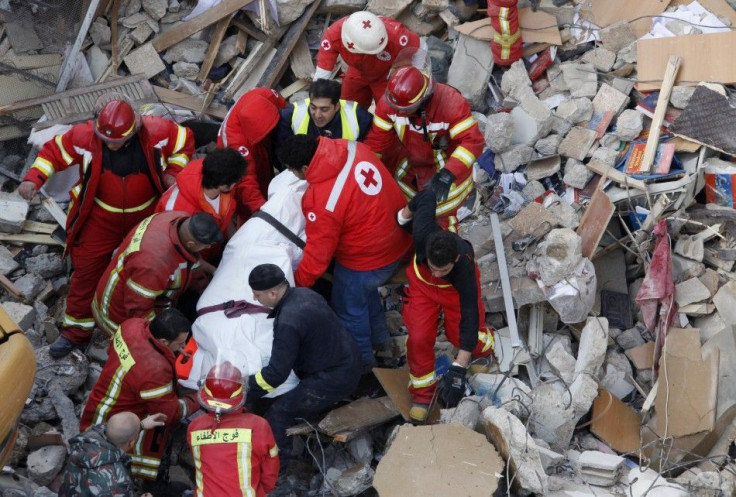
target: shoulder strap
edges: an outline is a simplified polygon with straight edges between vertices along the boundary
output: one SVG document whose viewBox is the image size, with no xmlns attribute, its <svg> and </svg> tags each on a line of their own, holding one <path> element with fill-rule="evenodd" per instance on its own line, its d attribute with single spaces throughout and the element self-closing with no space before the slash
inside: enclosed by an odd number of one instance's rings
<svg viewBox="0 0 736 497">
<path fill-rule="evenodd" d="M 307 244 L 283 224 L 275 218 L 263 210 L 260 210 L 255 212 L 252 216 L 253 217 L 261 218 L 268 223 L 293 243 L 303 250 Z"/>
</svg>

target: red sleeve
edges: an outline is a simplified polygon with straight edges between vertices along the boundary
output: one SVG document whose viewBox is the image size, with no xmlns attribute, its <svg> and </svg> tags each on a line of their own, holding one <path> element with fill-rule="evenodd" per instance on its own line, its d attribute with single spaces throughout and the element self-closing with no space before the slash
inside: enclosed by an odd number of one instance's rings
<svg viewBox="0 0 736 497">
<path fill-rule="evenodd" d="M 479 129 L 477 122 L 472 115 L 468 101 L 461 97 L 454 103 L 453 107 L 458 109 L 454 119 L 449 119 L 450 125 L 449 133 L 451 142 L 454 146 L 445 166 L 443 167 L 451 171 L 457 178 L 467 176 L 467 172 L 473 165 L 477 158 L 482 152 L 485 145 L 485 140 Z"/>
<path fill-rule="evenodd" d="M 248 171 L 239 184 L 235 187 L 234 195 L 236 202 L 247 207 L 251 213 L 255 213 L 257 211 L 264 205 L 266 201 L 261 193 L 257 179 L 253 168 L 249 165 Z"/>
<path fill-rule="evenodd" d="M 315 207 L 314 189 L 309 187 L 302 200 L 303 211 L 307 220 L 305 230 L 307 243 L 303 253 L 303 257 L 294 275 L 296 286 L 308 287 L 312 286 L 318 278 L 322 276 L 328 267 L 336 249 L 342 229 L 342 222 L 334 213 Z"/>
<path fill-rule="evenodd" d="M 194 136 L 192 130 L 186 127 L 179 125 L 172 121 L 166 120 L 168 129 L 168 143 L 162 150 L 163 155 L 167 165 L 164 173 L 175 177 L 186 165 L 190 160 L 195 150 Z"/>
<path fill-rule="evenodd" d="M 149 414 L 164 413 L 166 416 L 166 426 L 175 426 L 189 410 L 189 406 L 185 401 L 178 398 L 172 378 L 167 378 L 169 381 L 153 378 L 149 375 L 140 385 L 139 395 Z"/>
<path fill-rule="evenodd" d="M 166 291 L 170 272 L 160 270 L 163 268 L 152 267 L 150 260 L 139 260 L 139 252 L 128 257 L 125 263 L 127 278 L 120 283 L 123 284 L 123 298 L 126 317 L 139 317 L 150 321 L 155 315 L 155 309 L 156 299 Z"/>
<path fill-rule="evenodd" d="M 331 72 L 334 68 L 342 45 L 341 30 L 346 18 L 342 18 L 330 26 L 326 31 L 321 40 L 316 62 L 318 67 Z"/>
<path fill-rule="evenodd" d="M 32 181 L 39 189 L 51 175 L 57 172 L 62 171 L 74 164 L 80 164 L 82 159 L 76 152 L 74 147 L 75 133 L 80 129 L 76 125 L 66 132 L 56 136 L 44 144 L 38 154 L 36 159 L 22 181 Z"/>
<path fill-rule="evenodd" d="M 382 99 L 376 107 L 371 128 L 366 137 L 364 143 L 370 147 L 379 157 L 384 152 L 394 143 L 394 133 L 393 123 L 388 116 L 388 106 Z"/>
</svg>

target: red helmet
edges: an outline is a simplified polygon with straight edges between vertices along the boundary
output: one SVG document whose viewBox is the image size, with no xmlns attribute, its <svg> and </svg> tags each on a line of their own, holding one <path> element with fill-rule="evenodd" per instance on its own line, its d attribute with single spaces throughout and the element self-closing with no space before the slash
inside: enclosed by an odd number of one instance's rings
<svg viewBox="0 0 736 497">
<path fill-rule="evenodd" d="M 98 114 L 95 122 L 94 129 L 97 136 L 105 141 L 115 143 L 120 143 L 129 139 L 138 129 L 140 119 L 130 104 L 124 100 L 112 100 L 105 104 Z"/>
<path fill-rule="evenodd" d="M 242 373 L 238 368 L 228 361 L 222 363 L 212 367 L 208 373 L 199 391 L 199 401 L 204 409 L 218 413 L 218 414 L 232 411 L 242 407 L 245 401 L 245 390 Z"/>
<path fill-rule="evenodd" d="M 397 69 L 390 78 L 386 90 L 385 97 L 388 104 L 393 108 L 401 112 L 411 114 L 425 101 L 430 97 L 434 89 L 434 79 L 415 67 L 408 66 Z"/>
</svg>

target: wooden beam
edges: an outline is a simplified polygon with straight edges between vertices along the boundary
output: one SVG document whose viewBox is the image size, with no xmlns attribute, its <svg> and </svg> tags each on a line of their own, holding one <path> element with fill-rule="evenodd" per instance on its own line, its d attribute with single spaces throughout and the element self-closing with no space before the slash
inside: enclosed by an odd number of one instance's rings
<svg viewBox="0 0 736 497">
<path fill-rule="evenodd" d="M 226 16 L 217 22 L 212 32 L 208 48 L 197 79 L 199 81 L 204 81 L 212 68 L 219 51 L 219 49 L 227 29 L 230 24 L 230 17 Z"/>
<path fill-rule="evenodd" d="M 305 34 L 304 33 L 298 38 L 290 57 L 290 67 L 296 79 L 301 80 L 311 80 L 315 71 L 315 67 Z"/>
<path fill-rule="evenodd" d="M 222 2 L 206 10 L 201 14 L 170 29 L 154 38 L 151 43 L 156 50 L 160 53 L 168 48 L 228 16 L 256 0 L 223 0 Z"/>
<path fill-rule="evenodd" d="M 99 0 L 91 0 L 90 4 L 77 35 L 75 42 L 71 48 L 63 64 L 56 88 L 56 92 L 63 92 L 71 79 L 72 74 L 76 64 L 76 60 L 80 53 L 80 49 L 94 18 L 99 4 Z"/>
<path fill-rule="evenodd" d="M 270 40 L 266 42 L 257 42 L 255 47 L 251 51 L 245 60 L 231 75 L 225 87 L 224 98 L 228 100 L 232 99 L 261 59 L 271 50 L 273 44 Z"/>
<path fill-rule="evenodd" d="M 17 299 L 24 300 L 25 298 L 20 289 L 11 281 L 0 272 L 0 285 L 4 288 Z"/>
<path fill-rule="evenodd" d="M 664 121 L 665 115 L 676 76 L 681 64 L 681 57 L 677 55 L 670 55 L 663 80 L 654 114 L 642 159 L 641 171 L 645 173 L 650 173 L 655 157 L 661 132 L 661 127 Z"/>
<path fill-rule="evenodd" d="M 155 86 L 154 85 L 153 90 L 161 102 L 172 104 L 197 112 L 202 112 L 202 108 L 204 101 L 198 97 L 181 93 L 177 91 Z M 204 113 L 222 120 L 227 113 L 227 108 L 222 105 L 210 105 L 204 112 Z"/>
<path fill-rule="evenodd" d="M 244 54 L 247 44 L 248 34 L 243 31 L 238 30 L 237 36 L 236 47 L 236 51 L 240 54 Z"/>
<path fill-rule="evenodd" d="M 64 246 L 64 244 L 56 240 L 49 235 L 45 234 L 10 234 L 0 233 L 0 241 L 23 243 L 43 244 L 48 245 Z"/>
<path fill-rule="evenodd" d="M 264 74 L 261 78 L 256 86 L 270 88 L 274 86 L 281 77 L 294 47 L 305 29 L 312 16 L 321 3 L 321 0 L 314 0 L 298 19 L 292 23 L 283 39 L 281 40 L 277 54 L 271 61 Z"/>
<path fill-rule="evenodd" d="M 25 220 L 23 227 L 23 232 L 28 232 L 50 234 L 57 228 L 57 225 L 49 223 L 38 222 L 30 220 Z"/>
<path fill-rule="evenodd" d="M 242 32 L 253 38 L 257 39 L 258 41 L 265 42 L 269 37 L 259 29 L 247 22 L 238 18 L 232 19 L 232 24 L 236 27 Z"/>
</svg>

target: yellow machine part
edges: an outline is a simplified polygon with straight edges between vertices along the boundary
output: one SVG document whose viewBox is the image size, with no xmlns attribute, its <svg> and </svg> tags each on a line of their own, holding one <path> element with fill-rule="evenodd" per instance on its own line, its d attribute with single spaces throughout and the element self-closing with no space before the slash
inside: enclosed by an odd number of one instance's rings
<svg viewBox="0 0 736 497">
<path fill-rule="evenodd" d="M 5 465 L 13 449 L 17 434 L 17 423 L 34 382 L 36 367 L 36 361 L 32 346 L 17 325 L 0 305 L 0 467 Z"/>
</svg>

